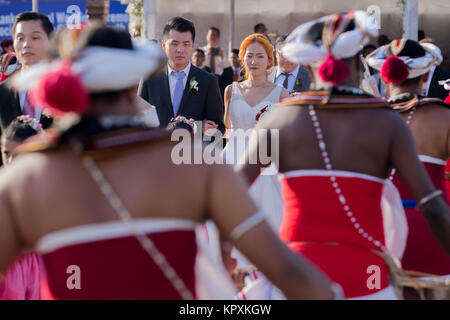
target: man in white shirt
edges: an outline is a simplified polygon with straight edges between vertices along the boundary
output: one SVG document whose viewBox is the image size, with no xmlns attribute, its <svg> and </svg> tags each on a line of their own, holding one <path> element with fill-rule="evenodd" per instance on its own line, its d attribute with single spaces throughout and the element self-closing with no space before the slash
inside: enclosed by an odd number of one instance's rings
<svg viewBox="0 0 450 320">
<path fill-rule="evenodd" d="M 274 71 L 269 74 L 268 80 L 281 85 L 290 92 L 301 92 L 309 90 L 311 82 L 308 70 L 299 64 L 295 64 L 284 58 L 281 52 L 286 36 L 282 36 L 277 39 L 276 46 L 276 56 L 278 64 Z"/>
<path fill-rule="evenodd" d="M 210 68 L 212 73 L 220 76 L 223 72 L 226 62 L 227 61 L 222 49 L 220 47 L 220 30 L 215 27 L 211 27 L 208 31 L 206 37 L 207 45 L 201 49 L 205 52 L 205 60 L 204 65 Z"/>
</svg>

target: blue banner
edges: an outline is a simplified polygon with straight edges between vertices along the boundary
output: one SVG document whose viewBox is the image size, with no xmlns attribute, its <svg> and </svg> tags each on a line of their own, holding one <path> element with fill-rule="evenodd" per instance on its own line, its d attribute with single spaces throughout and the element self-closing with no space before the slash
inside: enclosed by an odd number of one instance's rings
<svg viewBox="0 0 450 320">
<path fill-rule="evenodd" d="M 72 25 L 87 21 L 86 8 L 85 1 L 75 0 L 39 0 L 38 5 L 38 11 L 47 15 L 53 24 L 55 29 Z M 0 41 L 6 38 L 12 38 L 11 29 L 16 15 L 22 12 L 32 10 L 32 0 L 0 0 Z M 127 5 L 122 4 L 118 1 L 110 1 L 110 12 L 108 16 L 108 25 L 128 31 L 129 15 L 125 12 Z"/>
</svg>

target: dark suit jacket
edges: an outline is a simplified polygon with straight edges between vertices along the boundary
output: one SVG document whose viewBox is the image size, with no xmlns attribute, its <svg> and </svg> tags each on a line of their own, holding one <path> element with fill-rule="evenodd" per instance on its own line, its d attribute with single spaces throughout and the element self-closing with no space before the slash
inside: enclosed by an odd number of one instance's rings
<svg viewBox="0 0 450 320">
<path fill-rule="evenodd" d="M 7 80 L 0 84 L 0 117 L 1 123 L 0 123 L 2 131 L 18 116 L 21 115 L 21 112 L 18 92 L 6 86 L 8 82 Z"/>
<path fill-rule="evenodd" d="M 304 67 L 300 66 L 294 86 L 292 92 L 302 92 L 310 90 L 311 81 L 308 70 Z M 268 79 L 269 81 L 274 82 L 275 82 L 276 74 L 278 70 L 278 67 L 274 67 L 269 74 Z"/>
<path fill-rule="evenodd" d="M 138 95 L 156 107 L 157 112 L 161 127 L 166 127 L 172 117 L 180 115 L 199 121 L 208 120 L 214 121 L 218 125 L 218 129 L 224 134 L 225 129 L 223 118 L 224 107 L 219 88 L 217 77 L 192 65 L 191 65 L 180 106 L 177 115 L 174 115 L 170 92 L 167 70 L 156 76 L 142 81 L 139 87 Z M 190 89 L 190 83 L 193 78 L 197 81 L 199 90 Z"/>
<path fill-rule="evenodd" d="M 309 72 L 305 67 L 301 66 L 300 66 L 296 81 L 293 88 L 293 92 L 300 92 L 309 91 L 310 89 L 311 81 L 310 77 Z"/>
<path fill-rule="evenodd" d="M 222 75 L 220 76 L 221 80 L 221 90 L 222 96 L 224 96 L 224 92 L 226 87 L 231 84 L 232 84 L 233 80 L 233 68 L 231 67 L 226 67 L 228 68 L 224 68 Z"/>
<path fill-rule="evenodd" d="M 443 100 L 449 95 L 448 91 L 444 89 L 444 86 L 440 85 L 439 85 L 438 81 L 450 79 L 450 71 L 443 69 L 439 67 L 436 67 L 431 80 L 427 96 L 430 97 L 439 98 Z"/>
<path fill-rule="evenodd" d="M 0 84 L 0 129 L 3 130 L 18 116 L 22 114 L 20 106 L 19 94 L 16 90 L 12 89 L 7 86 L 8 79 Z M 43 116 L 40 121 L 44 129 L 48 128 L 52 124 L 52 119 L 47 117 Z"/>
</svg>

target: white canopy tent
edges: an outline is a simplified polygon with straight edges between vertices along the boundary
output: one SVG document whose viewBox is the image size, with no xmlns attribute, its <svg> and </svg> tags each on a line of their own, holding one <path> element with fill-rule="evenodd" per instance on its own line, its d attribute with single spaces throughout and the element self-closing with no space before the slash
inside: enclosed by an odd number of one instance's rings
<svg viewBox="0 0 450 320">
<path fill-rule="evenodd" d="M 209 26 L 217 26 L 222 32 L 222 45 L 230 50 L 238 45 L 245 36 L 253 32 L 253 25 L 259 22 L 265 23 L 272 34 L 283 34 L 289 32 L 300 23 L 327 14 L 338 12 L 349 11 L 355 9 L 370 11 L 370 8 L 374 8 L 374 13 L 379 15 L 382 33 L 389 33 L 388 31 L 396 30 L 400 31 L 398 20 L 403 14 L 403 36 L 413 39 L 417 39 L 419 4 L 419 0 L 405 0 L 401 2 L 389 0 L 361 0 L 356 3 L 351 3 L 347 1 L 319 0 L 312 2 L 308 0 L 246 0 L 242 1 L 228 0 L 192 0 L 188 1 L 180 0 L 142 0 L 144 7 L 144 31 L 147 38 L 161 40 L 161 31 L 165 22 L 172 16 L 181 15 L 190 19 L 194 22 L 198 31 L 197 44 L 204 45 L 204 36 Z M 130 2 L 130 0 L 122 0 L 122 2 Z M 434 0 L 443 2 L 447 0 Z"/>
<path fill-rule="evenodd" d="M 211 26 L 218 26 L 222 31 L 222 47 L 230 49 L 236 47 L 245 36 L 253 32 L 253 25 L 259 22 L 265 23 L 272 34 L 281 34 L 288 33 L 299 24 L 326 14 L 349 11 L 355 9 L 370 11 L 373 7 L 376 15 L 378 14 L 381 27 L 380 32 L 386 34 L 391 38 L 406 37 L 412 39 L 417 39 L 417 32 L 419 25 L 440 44 L 444 51 L 450 51 L 450 45 L 446 40 L 447 36 L 443 24 L 450 12 L 450 2 L 446 0 L 394 0 L 361 0 L 356 2 L 329 0 L 281 0 L 277 1 L 269 0 L 188 0 L 141 0 L 144 7 L 143 21 L 145 34 L 147 38 L 160 40 L 162 27 L 169 18 L 176 15 L 182 15 L 192 20 L 195 24 L 198 31 L 197 42 L 199 46 L 205 44 L 205 37 L 207 29 Z M 33 10 L 38 11 L 39 0 L 32 0 Z M 110 0 L 129 4 L 135 0 Z M 402 25 L 402 35 L 398 25 Z M 402 19 L 402 24 L 399 23 L 398 19 Z M 431 35 L 428 30 L 432 30 Z"/>
</svg>

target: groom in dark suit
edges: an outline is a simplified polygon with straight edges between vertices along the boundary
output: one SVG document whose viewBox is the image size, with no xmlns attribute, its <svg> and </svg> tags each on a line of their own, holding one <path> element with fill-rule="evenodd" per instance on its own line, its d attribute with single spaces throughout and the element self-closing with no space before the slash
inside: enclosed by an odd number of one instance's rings
<svg viewBox="0 0 450 320">
<path fill-rule="evenodd" d="M 217 77 L 192 65 L 190 59 L 194 50 L 195 30 L 192 22 L 180 17 L 176 17 L 169 20 L 164 29 L 163 34 L 162 47 L 168 59 L 168 66 L 160 75 L 147 79 L 139 85 L 138 95 L 156 107 L 161 127 L 166 127 L 171 119 L 179 115 L 199 121 L 203 121 L 203 134 L 212 135 L 217 129 L 224 133 L 225 129 L 223 122 L 223 103 L 219 89 Z"/>
<path fill-rule="evenodd" d="M 53 31 L 53 26 L 49 19 L 46 15 L 35 12 L 24 12 L 16 16 L 12 29 L 14 41 L 14 47 L 18 61 L 21 63 L 22 69 L 24 69 L 39 62 L 44 58 L 50 35 Z M 44 128 L 48 127 L 52 122 L 50 118 L 42 115 L 42 111 L 38 108 L 34 108 L 29 100 L 26 92 L 18 92 L 8 87 L 8 81 L 4 81 L 0 86 L 0 127 L 3 131 L 18 115 L 27 114 L 34 118 L 39 119 Z"/>
</svg>

